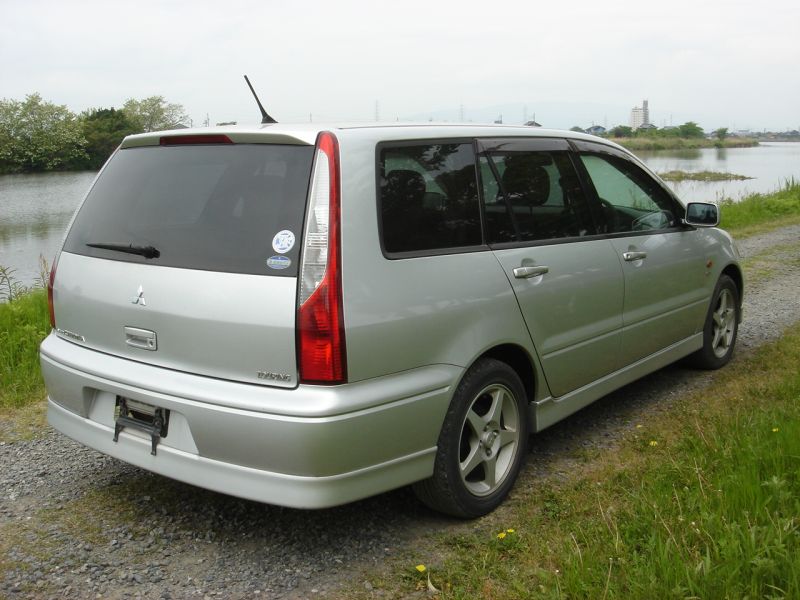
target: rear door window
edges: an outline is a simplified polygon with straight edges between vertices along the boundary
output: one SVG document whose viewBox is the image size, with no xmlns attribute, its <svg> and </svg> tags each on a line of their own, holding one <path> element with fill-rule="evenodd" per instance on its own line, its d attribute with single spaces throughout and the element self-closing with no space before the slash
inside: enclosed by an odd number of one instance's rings
<svg viewBox="0 0 800 600">
<path fill-rule="evenodd" d="M 480 160 L 487 234 L 487 241 L 491 244 L 510 242 L 527 242 L 587 236 L 594 234 L 594 226 L 579 180 L 568 151 L 552 150 L 524 149 L 524 141 L 515 141 L 515 149 L 496 148 L 482 153 Z"/>
<path fill-rule="evenodd" d="M 379 147 L 378 165 L 379 173 L 379 216 L 384 250 L 388 253 L 433 253 L 482 245 L 482 241 L 474 148 L 471 143 L 421 143 L 385 144 Z"/>
<path fill-rule="evenodd" d="M 296 276 L 301 234 L 314 147 L 259 144 L 226 144 L 131 148 L 119 151 L 104 170 L 80 210 L 66 240 L 65 250 L 73 253 L 115 260 L 224 272 L 286 276 Z M 149 257 L 95 247 L 99 244 L 157 249 L 158 257 Z"/>
</svg>

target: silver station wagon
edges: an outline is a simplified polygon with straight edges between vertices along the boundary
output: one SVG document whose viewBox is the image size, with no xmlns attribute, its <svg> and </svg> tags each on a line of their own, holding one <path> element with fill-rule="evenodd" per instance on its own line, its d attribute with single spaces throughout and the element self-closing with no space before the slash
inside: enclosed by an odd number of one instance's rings
<svg viewBox="0 0 800 600">
<path fill-rule="evenodd" d="M 293 507 L 327 508 L 412 483 L 425 504 L 458 517 L 474 517 L 493 510 L 508 495 L 525 458 L 528 438 L 615 389 L 686 356 L 701 368 L 719 368 L 731 358 L 741 314 L 743 280 L 735 244 L 718 225 L 717 206 L 701 203 L 684 204 L 632 154 L 605 140 L 577 133 L 507 126 L 333 126 L 269 124 L 153 133 L 128 137 L 102 170 L 74 218 L 50 276 L 51 333 L 41 345 L 41 363 L 49 395 L 48 421 L 58 430 L 91 448 L 167 477 L 239 497 Z"/>
</svg>

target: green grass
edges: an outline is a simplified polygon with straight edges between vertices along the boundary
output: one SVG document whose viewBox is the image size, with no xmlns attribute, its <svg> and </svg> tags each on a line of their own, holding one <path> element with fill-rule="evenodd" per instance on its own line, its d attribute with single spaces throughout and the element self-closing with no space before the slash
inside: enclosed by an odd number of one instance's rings
<svg viewBox="0 0 800 600">
<path fill-rule="evenodd" d="M 611 141 L 615 142 L 632 151 L 668 150 L 681 149 L 692 149 L 718 147 L 730 148 L 759 146 L 759 142 L 752 138 L 727 138 L 722 141 L 714 139 L 698 138 L 686 138 L 659 136 L 641 136 L 630 138 L 607 138 Z"/>
<path fill-rule="evenodd" d="M 678 170 L 673 170 L 667 172 L 659 173 L 659 177 L 666 181 L 678 182 L 690 180 L 693 181 L 704 181 L 708 182 L 715 181 L 747 180 L 754 178 L 746 176 L 727 172 L 707 171 L 690 172 Z"/>
<path fill-rule="evenodd" d="M 40 289 L 17 296 L 10 302 L 0 303 L 0 411 L 40 400 L 45 393 L 39 367 L 38 350 L 39 344 L 50 331 L 46 292 Z"/>
<path fill-rule="evenodd" d="M 800 372 L 800 327 L 796 327 L 778 342 L 716 375 L 714 384 L 682 400 L 669 414 L 649 417 L 643 426 L 632 424 L 619 445 L 573 467 L 563 482 L 552 478 L 513 495 L 507 505 L 467 528 L 439 535 L 434 541 L 411 550 L 403 563 L 373 581 L 389 597 L 405 597 L 411 590 L 427 588 L 427 577 L 443 599 L 490 598 L 636 598 L 788 598 L 800 596 Z M 423 575 L 415 570 L 416 563 L 428 566 Z M 345 595 L 364 596 L 362 592 L 346 590 Z"/>
<path fill-rule="evenodd" d="M 786 181 L 782 188 L 772 194 L 753 194 L 737 202 L 730 200 L 723 201 L 721 205 L 721 226 L 735 236 L 741 238 L 753 235 L 784 226 L 800 223 L 800 182 L 791 179 Z"/>
</svg>

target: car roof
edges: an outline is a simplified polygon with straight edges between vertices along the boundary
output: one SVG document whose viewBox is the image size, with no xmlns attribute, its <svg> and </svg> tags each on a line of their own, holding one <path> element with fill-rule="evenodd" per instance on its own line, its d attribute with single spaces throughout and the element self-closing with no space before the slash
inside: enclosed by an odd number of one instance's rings
<svg viewBox="0 0 800 600">
<path fill-rule="evenodd" d="M 236 143 L 279 143 L 307 145 L 313 145 L 321 131 L 333 131 L 340 137 L 355 136 L 361 138 L 373 138 L 377 142 L 383 140 L 424 139 L 487 137 L 555 137 L 598 142 L 621 149 L 618 145 L 603 138 L 572 131 L 513 125 L 460 123 L 430 123 L 382 122 L 363 123 L 279 123 L 244 125 L 228 125 L 213 127 L 179 129 L 131 135 L 123 139 L 122 148 L 158 145 L 162 137 L 209 135 L 226 135 Z"/>
</svg>

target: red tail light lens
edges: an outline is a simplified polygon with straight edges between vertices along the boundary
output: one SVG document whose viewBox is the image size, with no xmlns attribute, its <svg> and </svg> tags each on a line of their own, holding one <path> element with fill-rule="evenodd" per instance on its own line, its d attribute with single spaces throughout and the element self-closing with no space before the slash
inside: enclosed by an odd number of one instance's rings
<svg viewBox="0 0 800 600">
<path fill-rule="evenodd" d="M 47 294 L 49 314 L 51 328 L 55 329 L 56 325 L 54 307 L 53 289 L 58 262 L 59 254 L 56 254 L 52 263 L 47 283 Z"/>
<path fill-rule="evenodd" d="M 300 290 L 298 296 L 298 357 L 300 380 L 304 383 L 337 384 L 346 382 L 346 356 L 343 311 L 341 273 L 340 188 L 338 142 L 332 133 L 322 132 L 318 138 L 304 238 L 304 245 L 300 268 Z"/>
<path fill-rule="evenodd" d="M 232 144 L 233 142 L 227 135 L 217 134 L 201 134 L 197 135 L 186 135 L 164 136 L 160 138 L 160 145 L 164 146 L 173 145 L 206 144 Z"/>
</svg>

